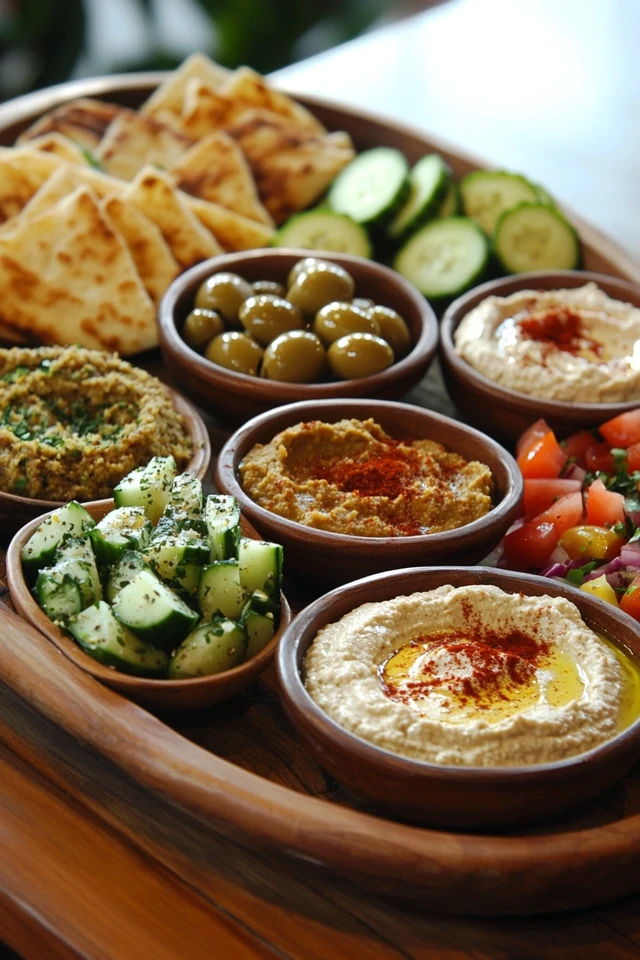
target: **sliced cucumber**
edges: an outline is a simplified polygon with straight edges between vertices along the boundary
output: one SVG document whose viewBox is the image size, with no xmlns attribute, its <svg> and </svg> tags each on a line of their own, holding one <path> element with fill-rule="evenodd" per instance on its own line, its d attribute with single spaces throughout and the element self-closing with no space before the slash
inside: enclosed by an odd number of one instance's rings
<svg viewBox="0 0 640 960">
<path fill-rule="evenodd" d="M 275 617 L 279 613 L 280 607 L 280 598 L 273 599 L 266 594 L 263 590 L 254 590 L 247 600 L 243 609 L 242 616 L 249 610 L 262 614 L 272 613 Z"/>
<path fill-rule="evenodd" d="M 279 599 L 282 574 L 283 552 L 282 546 L 278 544 L 250 539 L 241 538 L 239 548 L 239 570 L 240 582 L 246 594 L 250 594 L 257 590 L 263 591 L 272 599 Z"/>
<path fill-rule="evenodd" d="M 202 485 L 199 479 L 187 473 L 183 473 L 175 478 L 172 484 L 168 501 L 163 514 L 163 518 L 170 519 L 180 527 L 197 525 L 202 520 L 203 502 Z"/>
<path fill-rule="evenodd" d="M 173 655 L 169 664 L 168 675 L 170 679 L 182 679 L 190 677 L 206 676 L 223 672 L 240 664 L 245 656 L 248 645 L 245 631 L 241 625 L 229 619 L 219 618 L 200 625 L 188 635 Z"/>
<path fill-rule="evenodd" d="M 325 209 L 317 209 L 293 215 L 276 233 L 271 240 L 271 247 L 293 247 L 302 249 L 350 254 L 370 259 L 372 252 L 372 246 L 366 229 L 346 215 Z"/>
<path fill-rule="evenodd" d="M 458 215 L 461 211 L 461 203 L 458 185 L 452 180 L 451 180 L 443 200 L 437 213 L 437 218 L 443 218 Z"/>
<path fill-rule="evenodd" d="M 63 539 L 56 549 L 54 559 L 56 565 L 62 561 L 69 559 L 73 559 L 82 560 L 89 563 L 95 563 L 95 556 L 92 547 L 89 535 L 85 535 L 81 537 L 67 537 Z"/>
<path fill-rule="evenodd" d="M 199 617 L 176 593 L 163 583 L 150 571 L 142 570 L 132 581 L 117 594 L 113 602 L 113 610 L 118 620 L 143 639 L 151 643 L 157 648 L 170 651 L 192 630 Z"/>
<path fill-rule="evenodd" d="M 116 565 L 112 567 L 107 583 L 105 593 L 107 601 L 112 604 L 117 594 L 132 581 L 141 570 L 151 570 L 149 563 L 143 554 L 137 551 L 126 551 L 122 556 Z"/>
<path fill-rule="evenodd" d="M 497 224 L 494 240 L 494 248 L 499 261 L 507 272 L 516 273 L 540 270 L 569 270 L 578 268 L 580 260 L 580 245 L 576 231 L 556 208 L 542 203 L 523 203 L 503 213 Z"/>
<path fill-rule="evenodd" d="M 464 213 L 476 221 L 488 235 L 492 235 L 501 214 L 506 210 L 524 201 L 538 201 L 537 187 L 521 175 L 502 171 L 475 171 L 462 178 L 459 186 Z"/>
<path fill-rule="evenodd" d="M 66 559 L 53 567 L 42 569 L 37 576 L 35 591 L 39 605 L 52 620 L 63 620 L 71 615 L 100 600 L 102 595 L 95 562 L 91 563 L 76 559 Z"/>
<path fill-rule="evenodd" d="M 273 614 L 261 614 L 255 611 L 249 611 L 246 615 L 242 617 L 241 622 L 246 634 L 248 643 L 247 651 L 245 655 L 245 660 L 249 660 L 265 648 L 275 635 L 276 627 Z"/>
<path fill-rule="evenodd" d="M 167 533 L 159 528 L 144 552 L 147 559 L 159 576 L 170 581 L 183 576 L 181 569 L 188 565 L 194 565 L 202 566 L 208 563 L 210 554 L 209 541 L 202 538 L 196 530 L 184 529 L 174 533 Z"/>
<path fill-rule="evenodd" d="M 238 549 L 241 537 L 240 520 L 240 506 L 234 497 L 226 495 L 211 495 L 206 498 L 205 509 L 205 520 L 209 536 L 211 560 L 238 559 Z"/>
<path fill-rule="evenodd" d="M 153 530 L 152 523 L 148 520 L 142 507 L 119 507 L 109 512 L 89 533 L 95 556 L 99 563 L 110 565 L 116 563 L 127 550 L 142 550 L 149 542 Z"/>
<path fill-rule="evenodd" d="M 454 297 L 478 283 L 487 268 L 489 256 L 489 243 L 484 233 L 472 219 L 459 217 L 432 220 L 411 237 L 399 251 L 394 261 L 394 268 L 422 292 L 425 297 L 436 300 Z"/>
<path fill-rule="evenodd" d="M 121 672 L 144 677 L 157 678 L 165 675 L 168 664 L 168 654 L 154 648 L 141 640 L 117 620 L 108 604 L 101 600 L 98 604 L 89 607 L 70 619 L 68 626 L 69 631 L 81 648 L 96 660 Z"/>
<path fill-rule="evenodd" d="M 345 214 L 361 225 L 379 225 L 392 219 L 406 200 L 409 192 L 408 164 L 404 155 L 397 150 L 387 147 L 377 147 L 361 153 L 343 169 L 333 182 L 327 198 L 328 204 L 334 211 Z"/>
<path fill-rule="evenodd" d="M 200 611 L 205 620 L 210 620 L 218 614 L 233 620 L 237 619 L 241 614 L 245 600 L 245 594 L 240 582 L 238 561 L 234 560 L 215 561 L 203 569 L 201 573 L 198 594 Z"/>
<path fill-rule="evenodd" d="M 37 574 L 40 569 L 49 565 L 53 562 L 56 550 L 65 537 L 70 536 L 79 537 L 95 525 L 95 521 L 87 511 L 75 500 L 55 510 L 46 520 L 41 523 L 22 549 L 21 555 L 23 570 L 28 582 L 33 583 Z"/>
<path fill-rule="evenodd" d="M 145 467 L 138 468 L 129 473 L 114 489 L 114 501 L 116 507 L 131 506 L 142 506 L 149 520 L 156 523 L 160 517 L 168 501 L 171 487 L 176 475 L 176 464 L 173 457 L 153 457 Z"/>
<path fill-rule="evenodd" d="M 438 154 L 431 154 L 422 158 L 412 169 L 409 175 L 410 185 L 409 197 L 389 226 L 388 233 L 393 240 L 398 241 L 408 236 L 420 226 L 437 214 L 451 181 L 451 172 L 448 166 Z"/>
</svg>

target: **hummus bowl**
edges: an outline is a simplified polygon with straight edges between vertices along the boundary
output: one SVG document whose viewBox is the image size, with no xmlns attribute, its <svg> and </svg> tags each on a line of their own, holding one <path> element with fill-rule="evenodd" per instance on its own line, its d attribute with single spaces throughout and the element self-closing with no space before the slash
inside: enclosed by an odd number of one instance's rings
<svg viewBox="0 0 640 960">
<path fill-rule="evenodd" d="M 263 536 L 283 544 L 287 558 L 285 574 L 309 583 L 316 591 L 374 573 L 412 565 L 432 565 L 455 562 L 470 564 L 479 561 L 493 550 L 520 511 L 523 485 L 520 472 L 510 454 L 494 441 L 470 427 L 439 414 L 410 405 L 387 400 L 345 400 L 305 401 L 264 413 L 239 428 L 226 443 L 217 461 L 216 483 L 220 491 L 237 497 L 243 513 Z M 320 529 L 277 514 L 258 504 L 243 488 L 240 476 L 241 464 L 257 444 L 267 444 L 283 430 L 311 421 L 334 425 L 348 418 L 374 421 L 394 440 L 434 441 L 468 461 L 476 461 L 491 471 L 493 485 L 492 508 L 482 516 L 441 532 L 389 536 L 383 535 L 366 536 Z"/>
<path fill-rule="evenodd" d="M 468 420 L 504 442 L 514 442 L 524 430 L 539 418 L 544 418 L 560 436 L 596 426 L 606 420 L 640 405 L 640 398 L 620 399 L 620 389 L 614 402 L 604 400 L 609 391 L 604 380 L 586 385 L 585 392 L 594 402 L 588 402 L 584 399 L 552 399 L 523 392 L 504 383 L 492 380 L 460 355 L 456 348 L 456 334 L 465 317 L 492 297 L 507 298 L 525 291 L 548 292 L 580 288 L 593 283 L 607 296 L 622 305 L 629 304 L 634 308 L 640 308 L 640 287 L 626 281 L 596 273 L 576 271 L 557 271 L 522 274 L 485 283 L 457 299 L 446 311 L 441 324 L 440 354 L 445 384 L 454 404 Z M 511 370 L 521 371 L 529 365 L 520 357 L 513 359 Z"/>
<path fill-rule="evenodd" d="M 588 750 L 546 763 L 539 754 L 529 765 L 492 766 L 429 762 L 389 750 L 341 726 L 322 709 L 305 686 L 305 658 L 319 631 L 365 604 L 408 598 L 414 593 L 448 587 L 496 590 L 512 595 L 516 603 L 544 597 L 546 605 L 563 604 L 567 599 L 576 606 L 585 626 L 610 642 L 623 654 L 640 656 L 640 631 L 636 622 L 612 606 L 573 587 L 538 577 L 490 568 L 443 567 L 406 569 L 358 580 L 320 598 L 300 613 L 283 634 L 277 656 L 277 666 L 285 710 L 323 768 L 359 797 L 392 816 L 436 826 L 463 829 L 498 830 L 549 819 L 604 792 L 625 774 L 640 754 L 640 718 L 635 718 L 626 728 Z M 497 737 L 509 735 L 500 731 L 489 744 L 495 755 Z M 466 730 L 460 736 L 461 749 L 465 744 Z M 534 741 L 533 756 L 540 752 Z M 378 708 L 372 705 L 372 719 Z"/>
</svg>

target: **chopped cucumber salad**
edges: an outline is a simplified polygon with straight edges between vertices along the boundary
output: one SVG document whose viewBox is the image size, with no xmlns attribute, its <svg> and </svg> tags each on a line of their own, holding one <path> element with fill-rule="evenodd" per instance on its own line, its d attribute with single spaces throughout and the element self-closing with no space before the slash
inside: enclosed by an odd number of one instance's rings
<svg viewBox="0 0 640 960">
<path fill-rule="evenodd" d="M 283 548 L 279 545 L 242 537 L 239 506 L 234 497 L 213 495 L 204 498 L 200 481 L 188 474 L 177 476 L 173 457 L 155 458 L 146 467 L 133 470 L 116 488 L 115 508 L 98 523 L 75 501 L 56 509 L 37 529 L 22 549 L 23 572 L 42 610 L 92 658 L 123 673 L 155 679 L 184 679 L 216 674 L 236 666 L 260 652 L 274 636 L 279 622 Z"/>
</svg>

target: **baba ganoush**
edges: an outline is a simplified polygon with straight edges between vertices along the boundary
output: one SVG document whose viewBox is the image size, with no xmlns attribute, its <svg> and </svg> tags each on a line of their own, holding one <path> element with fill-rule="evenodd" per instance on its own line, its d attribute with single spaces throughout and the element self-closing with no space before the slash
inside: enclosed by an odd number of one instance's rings
<svg viewBox="0 0 640 960">
<path fill-rule="evenodd" d="M 592 282 L 581 287 L 546 291 L 523 290 L 503 298 L 495 296 L 487 297 L 464 317 L 454 335 L 455 351 L 473 367 L 492 381 L 526 394 L 546 399 L 587 403 L 623 402 L 640 398 L 640 310 L 631 304 L 613 299 Z"/>
<path fill-rule="evenodd" d="M 16 348 L 0 350 L 0 490 L 31 498 L 58 501 L 76 499 L 85 501 L 109 497 L 113 488 L 127 473 L 158 455 L 173 455 L 179 469 L 184 469 L 192 455 L 192 444 L 182 417 L 174 407 L 166 390 L 156 378 L 113 355 L 76 347 Z"/>
<path fill-rule="evenodd" d="M 532 765 L 562 760 L 599 746 L 633 723 L 640 714 L 640 676 L 637 663 L 586 626 L 577 607 L 567 599 L 509 594 L 492 585 L 475 585 L 457 588 L 446 585 L 433 590 L 362 605 L 320 631 L 308 651 L 304 663 L 305 686 L 311 697 L 334 721 L 356 735 L 394 753 L 431 763 L 486 767 Z"/>
<path fill-rule="evenodd" d="M 240 466 L 241 483 L 246 493 L 260 506 L 280 516 L 317 529 L 356 536 L 387 537 L 419 535 L 456 529 L 485 515 L 492 509 L 492 476 L 489 467 L 477 461 L 467 461 L 457 453 L 448 451 L 441 444 L 425 439 L 394 440 L 373 420 L 346 419 L 335 423 L 316 421 L 301 423 L 283 430 L 266 445 L 258 444 L 251 449 Z"/>
</svg>

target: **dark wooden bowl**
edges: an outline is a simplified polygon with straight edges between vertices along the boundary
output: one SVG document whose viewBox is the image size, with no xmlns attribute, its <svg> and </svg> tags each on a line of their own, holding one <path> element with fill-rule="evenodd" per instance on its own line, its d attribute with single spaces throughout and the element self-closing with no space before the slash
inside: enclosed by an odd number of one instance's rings
<svg viewBox="0 0 640 960">
<path fill-rule="evenodd" d="M 614 739 L 586 753 L 558 762 L 526 767 L 481 768 L 437 765 L 406 758 L 371 744 L 337 725 L 308 695 L 302 677 L 304 655 L 320 629 L 363 603 L 384 600 L 444 585 L 493 584 L 508 592 L 567 598 L 577 605 L 586 623 L 627 652 L 640 656 L 640 626 L 620 610 L 571 586 L 539 577 L 488 568 L 445 567 L 402 570 L 361 580 L 333 591 L 308 606 L 283 634 L 276 660 L 284 705 L 290 719 L 313 752 L 318 762 L 334 777 L 356 794 L 396 817 L 437 826 L 490 830 L 537 822 L 559 814 L 603 792 L 625 774 L 640 754 L 640 719 Z"/>
<path fill-rule="evenodd" d="M 237 497 L 243 512 L 262 535 L 284 545 L 287 574 L 318 586 L 339 584 L 370 574 L 412 565 L 434 565 L 453 562 L 474 563 L 486 556 L 498 543 L 520 511 L 523 485 L 520 472 L 510 454 L 494 441 L 470 427 L 444 416 L 415 406 L 390 401 L 344 400 L 306 401 L 268 412 L 250 421 L 233 434 L 224 447 L 217 461 L 216 482 L 220 490 Z M 427 438 L 439 442 L 469 460 L 478 460 L 488 465 L 494 477 L 496 506 L 486 516 L 455 530 L 420 536 L 372 538 L 321 531 L 281 517 L 257 505 L 243 490 L 238 480 L 238 468 L 244 457 L 255 444 L 268 442 L 283 429 L 307 420 L 334 422 L 351 417 L 362 419 L 371 417 L 394 438 Z"/>
<path fill-rule="evenodd" d="M 239 274 L 251 282 L 260 279 L 276 280 L 284 283 L 292 266 L 312 251 L 284 249 L 250 251 L 219 256 L 202 263 L 184 273 L 171 284 L 161 303 L 159 313 L 159 332 L 163 358 L 174 382 L 204 408 L 228 421 L 239 423 L 274 407 L 302 400 L 322 401 L 329 398 L 370 397 L 396 399 L 406 394 L 425 374 L 435 354 L 438 340 L 438 323 L 431 307 L 418 291 L 391 269 L 373 261 L 351 256 L 319 253 L 321 257 L 339 264 L 349 271 L 355 280 L 357 296 L 366 297 L 396 310 L 408 323 L 414 346 L 407 356 L 380 373 L 362 379 L 308 384 L 297 384 L 272 381 L 231 371 L 213 363 L 189 347 L 180 334 L 185 317 L 193 307 L 195 294 L 202 281 L 214 273 L 228 270 Z"/>
<path fill-rule="evenodd" d="M 291 622 L 291 612 L 285 596 L 281 594 L 281 609 L 279 630 L 267 646 L 253 658 L 223 673 L 206 677 L 177 680 L 139 678 L 119 672 L 100 663 L 84 652 L 75 642 L 58 628 L 37 604 L 23 576 L 21 558 L 22 548 L 46 515 L 42 515 L 32 520 L 19 530 L 10 543 L 6 558 L 7 578 L 12 602 L 18 614 L 39 630 L 71 660 L 89 674 L 147 709 L 158 712 L 172 712 L 198 709 L 227 701 L 241 692 L 253 683 L 272 660 L 283 629 Z M 86 503 L 85 507 L 96 520 L 100 520 L 114 505 L 112 499 Z M 255 531 L 243 520 L 244 536 L 256 536 Z"/>
<path fill-rule="evenodd" d="M 492 381 L 476 370 L 455 352 L 453 339 L 456 329 L 467 314 L 488 296 L 506 296 L 524 289 L 548 290 L 579 287 L 592 280 L 611 297 L 640 307 L 640 285 L 594 272 L 557 271 L 521 274 L 488 282 L 475 288 L 452 303 L 441 320 L 440 357 L 446 388 L 453 401 L 464 417 L 503 442 L 515 442 L 522 432 L 538 418 L 544 418 L 560 437 L 579 430 L 595 427 L 618 414 L 640 406 L 640 400 L 615 403 L 582 403 L 542 399 L 522 393 Z"/>
<path fill-rule="evenodd" d="M 166 390 L 170 393 L 174 407 L 183 417 L 193 444 L 193 456 L 184 469 L 200 479 L 204 478 L 208 470 L 211 458 L 211 447 L 209 435 L 205 425 L 194 405 L 168 386 L 164 385 Z M 14 533 L 27 523 L 35 518 L 41 518 L 44 513 L 50 512 L 62 505 L 64 501 L 56 501 L 38 500 L 0 491 L 0 537 L 6 537 Z M 101 501 L 93 501 L 94 504 L 112 504 L 112 500 L 106 499 Z"/>
</svg>

